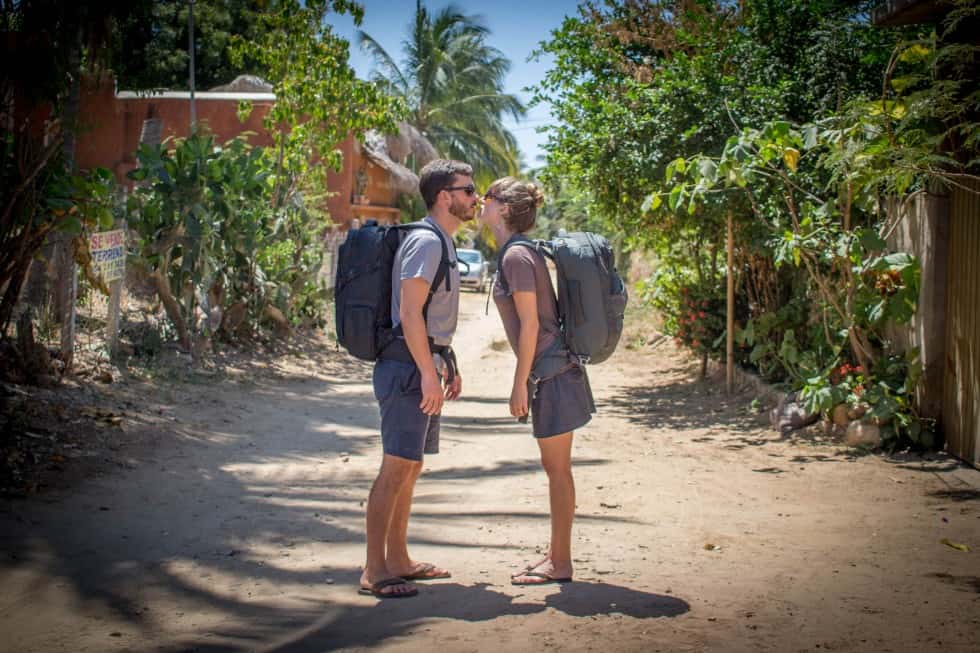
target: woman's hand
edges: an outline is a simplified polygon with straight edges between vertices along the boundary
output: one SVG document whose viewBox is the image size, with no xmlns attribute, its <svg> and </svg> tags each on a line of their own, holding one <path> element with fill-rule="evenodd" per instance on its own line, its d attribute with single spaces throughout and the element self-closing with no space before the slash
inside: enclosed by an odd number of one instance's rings
<svg viewBox="0 0 980 653">
<path fill-rule="evenodd" d="M 529 411 L 528 406 L 528 392 L 526 383 L 515 383 L 513 387 L 510 399 L 510 411 L 511 415 L 518 418 L 527 416 Z"/>
</svg>

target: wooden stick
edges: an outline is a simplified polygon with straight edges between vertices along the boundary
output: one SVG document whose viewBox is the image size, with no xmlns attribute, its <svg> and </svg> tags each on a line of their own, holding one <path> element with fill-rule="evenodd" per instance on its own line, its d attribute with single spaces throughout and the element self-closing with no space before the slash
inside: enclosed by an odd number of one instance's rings
<svg viewBox="0 0 980 653">
<path fill-rule="evenodd" d="M 730 209 L 727 215 L 727 282 L 726 347 L 726 388 L 729 395 L 734 394 L 734 273 L 734 250 L 733 217 Z"/>
</svg>

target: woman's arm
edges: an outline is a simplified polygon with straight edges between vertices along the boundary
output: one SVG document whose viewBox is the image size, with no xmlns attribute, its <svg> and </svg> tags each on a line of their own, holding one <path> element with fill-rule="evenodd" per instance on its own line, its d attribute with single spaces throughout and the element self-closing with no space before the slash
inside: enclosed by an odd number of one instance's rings
<svg viewBox="0 0 980 653">
<path fill-rule="evenodd" d="M 510 406 L 511 414 L 516 417 L 526 416 L 528 412 L 527 382 L 532 368 L 538 338 L 539 324 L 536 296 L 535 291 L 517 291 L 512 294 L 520 324 L 517 352 L 517 364 L 514 376 L 514 383 L 511 396 Z"/>
</svg>

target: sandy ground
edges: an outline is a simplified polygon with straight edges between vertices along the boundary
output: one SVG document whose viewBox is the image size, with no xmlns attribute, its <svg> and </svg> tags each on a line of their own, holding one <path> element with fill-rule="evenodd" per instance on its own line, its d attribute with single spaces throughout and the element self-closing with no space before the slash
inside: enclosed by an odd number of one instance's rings
<svg viewBox="0 0 980 653">
<path fill-rule="evenodd" d="M 496 651 L 977 651 L 980 639 L 980 473 L 941 455 L 926 458 L 858 455 L 817 437 L 781 438 L 748 410 L 752 391 L 727 400 L 717 382 L 695 382 L 696 364 L 671 346 L 627 348 L 591 372 L 600 413 L 575 441 L 578 514 L 574 532 L 576 582 L 564 586 L 512 587 L 508 575 L 547 544 L 547 486 L 528 427 L 514 423 L 505 410 L 513 363 L 494 314 L 483 315 L 483 297 L 466 293 L 459 345 L 466 397 L 445 409 L 441 454 L 429 457 L 418 486 L 410 535 L 414 557 L 452 569 L 453 579 L 428 583 L 414 599 L 379 601 L 355 593 L 363 551 L 363 504 L 380 459 L 377 410 L 370 389 L 370 367 L 329 351 L 305 359 L 283 358 L 264 373 L 248 370 L 186 384 L 115 383 L 101 397 L 129 410 L 122 427 L 130 445 L 112 454 L 111 465 L 72 487 L 0 504 L 0 651 L 56 651 Z M 942 543 L 942 539 L 970 546 L 968 553 Z"/>
</svg>

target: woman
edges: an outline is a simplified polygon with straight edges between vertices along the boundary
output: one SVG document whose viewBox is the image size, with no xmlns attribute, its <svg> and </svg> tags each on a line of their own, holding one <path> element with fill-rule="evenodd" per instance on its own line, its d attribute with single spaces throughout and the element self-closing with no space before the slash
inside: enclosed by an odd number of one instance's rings
<svg viewBox="0 0 980 653">
<path fill-rule="evenodd" d="M 541 460 L 549 480 L 551 539 L 547 557 L 511 577 L 514 585 L 534 585 L 570 581 L 572 577 L 571 534 L 575 503 L 575 492 L 571 466 L 573 431 L 589 422 L 595 409 L 585 371 L 564 346 L 558 319 L 557 301 L 545 259 L 525 234 L 534 227 L 537 209 L 544 200 L 536 185 L 505 176 L 491 184 L 485 196 L 480 220 L 492 230 L 498 244 L 502 245 L 493 295 L 510 344 L 517 357 L 510 402 L 510 414 L 526 422 L 530 408 L 534 434 L 540 450 Z"/>
</svg>

